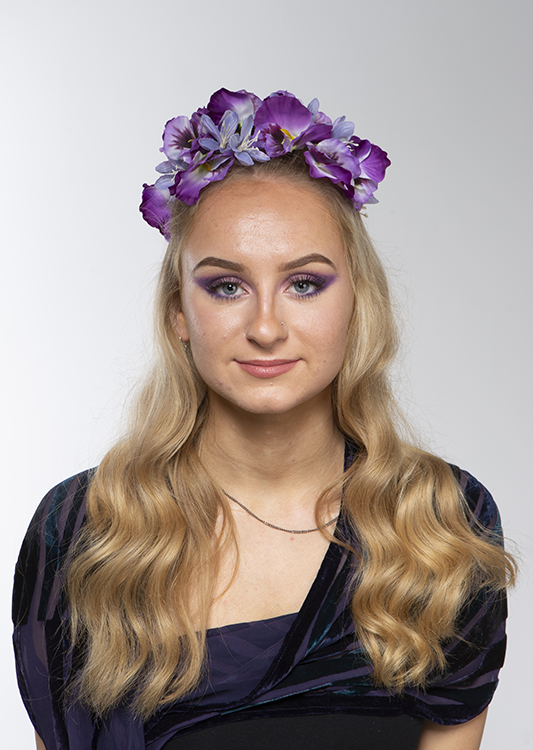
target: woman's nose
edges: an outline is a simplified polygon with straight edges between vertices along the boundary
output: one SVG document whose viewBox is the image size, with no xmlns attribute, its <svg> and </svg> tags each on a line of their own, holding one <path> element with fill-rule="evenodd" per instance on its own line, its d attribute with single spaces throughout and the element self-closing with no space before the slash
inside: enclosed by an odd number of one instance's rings
<svg viewBox="0 0 533 750">
<path fill-rule="evenodd" d="M 273 301 L 259 300 L 252 317 L 248 323 L 245 333 L 247 338 L 263 347 L 269 347 L 278 341 L 286 338 L 288 334 L 287 327 Z"/>
</svg>

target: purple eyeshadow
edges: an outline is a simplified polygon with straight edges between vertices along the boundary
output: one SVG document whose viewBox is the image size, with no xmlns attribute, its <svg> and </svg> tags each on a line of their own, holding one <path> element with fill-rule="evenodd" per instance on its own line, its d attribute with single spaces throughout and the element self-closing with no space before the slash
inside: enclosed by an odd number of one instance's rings
<svg viewBox="0 0 533 750">
<path fill-rule="evenodd" d="M 237 287 L 241 286 L 242 282 L 239 278 L 230 275 L 226 276 L 222 276 L 218 274 L 207 277 L 195 279 L 195 283 L 202 289 L 215 298 L 224 300 L 233 299 L 234 295 L 219 294 L 215 290 L 219 287 L 225 284 L 233 284 Z"/>
<path fill-rule="evenodd" d="M 299 282 L 306 282 L 317 287 L 314 290 L 297 295 L 304 299 L 314 297 L 327 289 L 337 278 L 337 274 L 326 275 L 303 272 L 292 274 L 287 280 L 287 284 L 295 285 Z M 212 296 L 219 299 L 232 299 L 234 295 L 221 294 L 216 291 L 217 288 L 225 284 L 235 284 L 237 287 L 242 285 L 242 280 L 232 275 L 226 275 L 214 274 L 209 276 L 196 278 L 194 280 L 197 286 Z"/>
<path fill-rule="evenodd" d="M 320 287 L 321 291 L 326 289 L 337 279 L 336 275 L 326 276 L 316 276 L 317 283 Z"/>
</svg>

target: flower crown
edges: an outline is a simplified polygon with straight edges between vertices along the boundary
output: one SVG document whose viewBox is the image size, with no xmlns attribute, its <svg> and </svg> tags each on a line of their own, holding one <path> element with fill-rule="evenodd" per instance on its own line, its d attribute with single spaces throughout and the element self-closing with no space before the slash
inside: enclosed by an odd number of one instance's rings
<svg viewBox="0 0 533 750">
<path fill-rule="evenodd" d="M 301 150 L 308 165 L 310 176 L 314 178 L 327 178 L 340 187 L 358 210 L 366 203 L 377 203 L 374 194 L 390 163 L 386 153 L 376 145 L 353 135 L 354 125 L 342 116 L 333 121 L 319 110 L 319 103 L 316 98 L 306 107 L 293 95 L 285 91 L 279 91 L 262 100 L 252 93 L 242 90 L 232 92 L 222 88 L 212 95 L 207 107 L 197 110 L 191 117 L 179 116 L 167 122 L 164 130 L 162 151 L 168 159 L 155 168 L 161 175 L 153 185 L 144 184 L 140 210 L 147 223 L 156 228 L 169 240 L 170 204 L 175 198 L 193 206 L 198 200 L 200 191 L 212 182 L 222 180 L 235 162 L 248 166 Z"/>
</svg>

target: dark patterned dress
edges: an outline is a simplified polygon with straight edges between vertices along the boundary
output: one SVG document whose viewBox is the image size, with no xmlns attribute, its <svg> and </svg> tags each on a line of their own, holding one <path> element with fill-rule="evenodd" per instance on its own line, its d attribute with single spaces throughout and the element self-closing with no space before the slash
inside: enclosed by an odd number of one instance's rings
<svg viewBox="0 0 533 750">
<path fill-rule="evenodd" d="M 410 687 L 400 696 L 374 685 L 371 668 L 355 636 L 345 588 L 354 562 L 347 550 L 332 542 L 300 612 L 254 623 L 241 623 L 207 631 L 209 676 L 195 693 L 160 710 L 146 725 L 134 718 L 125 704 L 100 723 L 81 704 L 65 705 L 64 688 L 74 668 L 68 640 L 68 615 L 62 586 L 75 540 L 85 519 L 85 497 L 91 474 L 90 470 L 65 481 L 48 493 L 37 510 L 24 541 L 16 569 L 13 604 L 14 640 L 19 687 L 31 720 L 49 750 L 170 750 L 208 748 L 240 750 L 338 748 L 416 748 L 423 718 L 442 724 L 460 724 L 483 712 L 493 696 L 505 651 L 506 597 L 481 591 L 461 612 L 459 636 L 446 645 L 447 673 L 434 675 L 426 692 Z M 468 473 L 454 469 L 474 517 L 482 526 L 501 536 L 497 507 L 487 490 Z M 354 459 L 354 450 L 347 445 L 346 464 Z M 342 738 L 353 737 L 349 745 Z"/>
</svg>

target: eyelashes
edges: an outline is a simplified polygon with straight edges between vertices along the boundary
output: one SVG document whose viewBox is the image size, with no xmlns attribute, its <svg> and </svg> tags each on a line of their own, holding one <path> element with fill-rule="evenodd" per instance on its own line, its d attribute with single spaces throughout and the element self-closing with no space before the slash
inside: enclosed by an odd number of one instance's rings
<svg viewBox="0 0 533 750">
<path fill-rule="evenodd" d="M 234 277 L 214 277 L 216 278 L 204 280 L 202 284 L 207 292 L 212 296 L 218 299 L 234 299 L 242 296 L 242 291 L 241 280 Z"/>
<path fill-rule="evenodd" d="M 327 277 L 310 274 L 301 274 L 296 277 L 291 277 L 290 284 L 296 292 L 296 296 L 308 299 L 316 296 L 328 286 L 328 279 Z"/>
<path fill-rule="evenodd" d="M 309 299 L 319 295 L 333 281 L 333 277 L 305 273 L 292 275 L 286 282 L 286 289 L 294 297 L 298 299 Z M 209 294 L 216 299 L 225 300 L 234 300 L 246 295 L 247 293 L 243 282 L 240 278 L 232 276 L 216 277 L 198 280 L 199 285 Z"/>
</svg>

